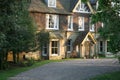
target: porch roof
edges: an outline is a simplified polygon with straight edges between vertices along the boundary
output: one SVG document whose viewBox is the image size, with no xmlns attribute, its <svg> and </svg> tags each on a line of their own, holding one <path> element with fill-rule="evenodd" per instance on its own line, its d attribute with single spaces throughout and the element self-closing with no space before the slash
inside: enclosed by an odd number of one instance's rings
<svg viewBox="0 0 120 80">
<path fill-rule="evenodd" d="M 91 33 L 92 32 L 82 31 L 84 32 L 80 32 L 78 36 L 74 42 L 73 45 L 75 46 L 79 44 L 83 44 L 85 42 L 86 38 L 90 38 L 93 43 L 96 44 L 96 40 L 95 39 Z"/>
<path fill-rule="evenodd" d="M 63 36 L 59 33 L 53 32 L 49 32 L 49 35 L 50 39 L 63 39 Z"/>
</svg>

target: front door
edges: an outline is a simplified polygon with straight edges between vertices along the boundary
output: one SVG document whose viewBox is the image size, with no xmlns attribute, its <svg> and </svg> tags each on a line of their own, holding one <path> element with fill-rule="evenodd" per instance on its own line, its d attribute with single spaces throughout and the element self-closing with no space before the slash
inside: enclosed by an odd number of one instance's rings
<svg viewBox="0 0 120 80">
<path fill-rule="evenodd" d="M 90 50 L 91 52 L 90 48 L 91 50 L 90 45 L 90 41 L 86 41 L 85 44 L 85 56 L 86 58 L 90 58 Z"/>
</svg>

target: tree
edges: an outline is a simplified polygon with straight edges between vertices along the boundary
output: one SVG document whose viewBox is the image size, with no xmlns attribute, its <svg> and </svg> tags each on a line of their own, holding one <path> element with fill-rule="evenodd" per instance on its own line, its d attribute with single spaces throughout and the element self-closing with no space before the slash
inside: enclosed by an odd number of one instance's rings
<svg viewBox="0 0 120 80">
<path fill-rule="evenodd" d="M 29 4 L 28 0 L 0 0 L 0 69 L 3 69 L 4 65 L 4 62 L 8 62 L 6 61 L 7 59 L 7 54 L 9 51 L 13 51 L 14 61 L 15 63 L 19 60 L 19 55 L 16 59 L 16 55 L 17 55 L 22 52 L 27 52 L 31 50 L 34 46 L 35 32 L 36 32 L 35 25 L 30 16 L 28 10 Z"/>
<path fill-rule="evenodd" d="M 12 19 L 11 21 L 10 16 L 12 12 L 12 9 L 11 11 L 10 6 L 13 0 L 9 1 L 11 0 L 0 0 L 0 69 L 6 69 L 7 65 L 6 67 L 7 63 L 7 59 L 8 45 L 7 47 L 8 43 L 6 33 L 9 29 L 10 26 L 12 26 Z"/>
<path fill-rule="evenodd" d="M 38 32 L 36 36 L 37 36 L 37 46 L 38 44 L 37 48 L 38 50 L 42 51 L 44 45 L 48 45 L 49 44 L 50 38 L 49 32 L 48 32 L 44 30 L 40 30 L 42 31 Z M 41 60 L 42 58 L 42 52 L 41 54 Z"/>
<path fill-rule="evenodd" d="M 32 50 L 33 44 L 34 46 L 35 35 L 36 29 L 35 31 L 35 26 L 29 14 L 28 9 L 28 1 L 26 0 L 17 0 L 13 1 L 13 4 L 11 4 L 11 8 L 13 13 L 11 16 L 13 19 L 13 25 L 7 33 L 6 36 L 7 34 L 7 41 L 9 41 L 9 50 L 13 52 L 13 56 L 14 62 L 15 63 L 19 61 L 19 54 L 24 51 L 24 52 L 28 52 L 28 51 Z M 16 56 L 17 54 L 17 58 Z"/>
<path fill-rule="evenodd" d="M 111 52 L 116 53 L 119 51 L 120 51 L 120 27 L 119 29 L 120 23 L 120 0 L 99 0 L 98 2 L 98 6 L 97 10 L 96 10 L 91 7 L 89 7 L 93 15 L 92 16 L 92 22 L 95 23 L 100 22 L 104 23 L 104 27 L 102 28 L 100 28 L 99 32 L 101 36 L 105 39 L 108 39 L 110 43 L 110 48 Z M 91 6 L 90 1 L 88 0 L 84 0 L 82 1 L 87 2 L 87 4 Z"/>
</svg>

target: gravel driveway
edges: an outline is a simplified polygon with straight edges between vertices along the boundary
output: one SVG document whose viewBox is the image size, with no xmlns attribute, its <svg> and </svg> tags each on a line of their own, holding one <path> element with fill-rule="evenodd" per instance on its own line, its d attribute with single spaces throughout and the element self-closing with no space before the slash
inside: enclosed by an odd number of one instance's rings
<svg viewBox="0 0 120 80">
<path fill-rule="evenodd" d="M 78 59 L 76 60 L 69 60 L 61 62 L 50 63 L 40 67 L 35 68 L 31 70 L 24 72 L 20 74 L 15 77 L 13 78 L 15 79 L 9 79 L 12 80 L 88 80 L 88 79 L 97 75 L 105 73 L 114 71 L 118 71 L 119 70 L 120 72 L 120 65 L 117 60 L 118 59 Z"/>
</svg>

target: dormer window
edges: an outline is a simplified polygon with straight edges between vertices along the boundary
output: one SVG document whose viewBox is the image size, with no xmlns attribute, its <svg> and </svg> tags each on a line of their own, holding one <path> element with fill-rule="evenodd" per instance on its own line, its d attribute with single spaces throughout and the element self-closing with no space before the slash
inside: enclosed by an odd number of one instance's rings
<svg viewBox="0 0 120 80">
<path fill-rule="evenodd" d="M 55 9 L 56 5 L 56 0 L 48 0 L 48 7 L 54 7 Z"/>
<path fill-rule="evenodd" d="M 82 3 L 78 4 L 77 8 L 76 6 L 76 11 L 80 12 L 78 11 L 84 11 L 84 7 L 85 7 L 84 3 L 80 2 Z"/>
</svg>

